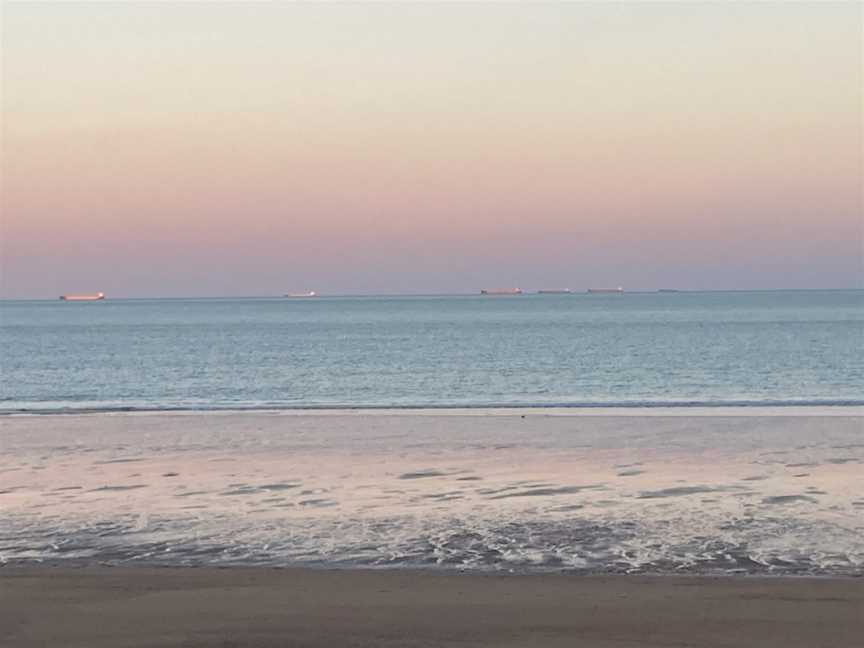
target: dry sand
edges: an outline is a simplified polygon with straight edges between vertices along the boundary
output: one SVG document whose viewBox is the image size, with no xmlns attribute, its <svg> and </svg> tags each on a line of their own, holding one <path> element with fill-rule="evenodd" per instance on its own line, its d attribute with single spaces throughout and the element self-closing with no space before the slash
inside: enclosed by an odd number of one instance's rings
<svg viewBox="0 0 864 648">
<path fill-rule="evenodd" d="M 613 576 L 459 574 L 454 572 L 279 569 L 39 568 L 6 567 L 0 571 L 0 646 L 6 648 L 51 647 L 120 648 L 130 646 L 308 647 L 555 646 L 602 648 L 665 647 L 712 647 L 859 648 L 864 644 L 864 579 L 726 577 L 722 578 Z"/>
</svg>

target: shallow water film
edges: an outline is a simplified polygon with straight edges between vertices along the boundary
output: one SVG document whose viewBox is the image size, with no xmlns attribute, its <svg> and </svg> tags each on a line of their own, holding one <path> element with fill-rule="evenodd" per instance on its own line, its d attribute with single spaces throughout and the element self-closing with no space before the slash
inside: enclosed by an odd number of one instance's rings
<svg viewBox="0 0 864 648">
<path fill-rule="evenodd" d="M 864 575 L 864 437 L 861 416 L 572 416 L 536 414 L 414 414 L 257 412 L 213 414 L 117 414 L 2 417 L 0 430 L 0 561 L 194 565 L 305 565 L 533 570 L 559 569 L 597 572 L 840 574 Z"/>
</svg>

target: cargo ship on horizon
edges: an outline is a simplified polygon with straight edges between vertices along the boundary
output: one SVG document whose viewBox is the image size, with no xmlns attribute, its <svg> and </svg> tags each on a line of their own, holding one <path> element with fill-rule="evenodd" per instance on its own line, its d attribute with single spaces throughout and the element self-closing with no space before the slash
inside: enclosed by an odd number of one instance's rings
<svg viewBox="0 0 864 648">
<path fill-rule="evenodd" d="M 502 289 L 484 289 L 480 291 L 481 295 L 521 295 L 523 291 L 519 288 L 504 288 Z"/>
<path fill-rule="evenodd" d="M 62 301 L 99 301 L 105 299 L 105 294 L 101 292 L 93 294 L 74 294 L 62 295 L 58 298 Z"/>
<path fill-rule="evenodd" d="M 318 295 L 315 291 L 307 291 L 309 292 L 295 293 L 288 293 L 283 296 L 289 298 L 303 298 L 314 297 Z"/>
<path fill-rule="evenodd" d="M 589 293 L 612 293 L 614 294 L 623 293 L 624 291 L 623 287 L 619 287 L 609 288 L 590 288 L 586 291 Z"/>
</svg>

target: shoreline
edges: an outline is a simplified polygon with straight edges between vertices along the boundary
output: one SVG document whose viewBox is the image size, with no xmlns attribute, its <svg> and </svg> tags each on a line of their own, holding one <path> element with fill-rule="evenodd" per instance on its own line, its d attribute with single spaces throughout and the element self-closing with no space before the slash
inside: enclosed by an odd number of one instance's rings
<svg viewBox="0 0 864 648">
<path fill-rule="evenodd" d="M 44 567 L 4 567 L 0 573 L 0 642 L 22 648 L 49 645 L 89 648 L 135 646 L 293 646 L 313 648 L 344 646 L 589 646 L 599 648 L 696 646 L 714 648 L 736 645 L 803 648 L 857 646 L 864 628 L 864 579 L 825 577 L 672 576 L 464 573 L 417 570 L 96 567 L 75 569 Z"/>
<path fill-rule="evenodd" d="M 308 406 L 288 407 L 188 408 L 101 408 L 22 410 L 0 410 L 0 421 L 12 418 L 39 417 L 108 416 L 227 416 L 236 415 L 301 416 L 500 416 L 592 417 L 660 417 L 679 416 L 712 417 L 845 416 L 864 417 L 864 405 L 827 404 L 809 405 L 697 405 L 655 405 L 611 406 L 598 405 L 548 406 L 437 406 L 415 407 L 407 406 L 353 407 Z"/>
<path fill-rule="evenodd" d="M 223 563 L 201 562 L 177 563 L 143 559 L 126 559 L 113 561 L 104 557 L 87 558 L 15 558 L 0 562 L 0 584 L 4 574 L 45 570 L 53 572 L 83 572 L 95 570 L 142 572 L 183 571 L 224 571 L 337 573 L 408 574 L 448 577 L 511 578 L 633 579 L 727 580 L 802 581 L 838 581 L 864 584 L 864 571 L 850 572 L 817 572 L 773 570 L 755 571 L 717 569 L 713 571 L 661 570 L 577 568 L 558 565 L 469 566 L 456 564 L 391 564 L 357 563 L 322 560 L 318 562 L 229 562 Z"/>
<path fill-rule="evenodd" d="M 469 568 L 457 565 L 389 565 L 321 563 L 251 564 L 232 563 L 222 564 L 191 564 L 185 565 L 140 561 L 130 561 L 123 563 L 111 563 L 99 560 L 75 559 L 40 560 L 19 559 L 0 564 L 0 586 L 4 576 L 39 575 L 42 571 L 60 574 L 74 574 L 92 572 L 142 574 L 206 572 L 328 574 L 388 574 L 405 576 L 478 579 L 537 579 L 612 580 L 655 581 L 763 581 L 768 583 L 782 581 L 805 582 L 838 582 L 864 585 L 864 572 L 856 573 L 738 572 L 712 572 L 590 571 L 557 567 Z"/>
</svg>

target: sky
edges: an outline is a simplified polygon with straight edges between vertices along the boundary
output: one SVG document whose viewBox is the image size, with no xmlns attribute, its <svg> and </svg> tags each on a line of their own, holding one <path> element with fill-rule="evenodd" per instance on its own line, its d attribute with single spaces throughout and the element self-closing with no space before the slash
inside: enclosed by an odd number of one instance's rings
<svg viewBox="0 0 864 648">
<path fill-rule="evenodd" d="M 2 6 L 2 137 L 0 147 L 0 298 L 54 298 L 61 293 L 102 291 L 111 296 L 201 296 L 264 295 L 311 290 L 331 294 L 472 292 L 488 287 L 684 289 L 864 288 L 864 212 L 862 208 L 862 5 L 856 2 L 416 3 L 144 2 L 4 2 Z"/>
</svg>

